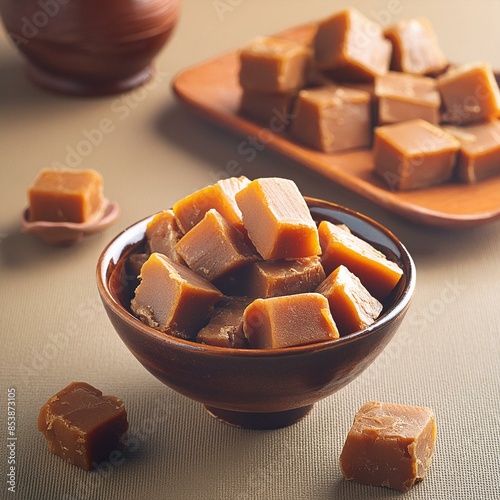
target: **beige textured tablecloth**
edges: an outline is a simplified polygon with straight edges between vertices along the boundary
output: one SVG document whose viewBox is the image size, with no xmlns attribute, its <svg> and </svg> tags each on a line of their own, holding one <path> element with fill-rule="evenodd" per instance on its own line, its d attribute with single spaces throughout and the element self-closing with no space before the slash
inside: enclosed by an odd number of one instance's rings
<svg viewBox="0 0 500 500">
<path fill-rule="evenodd" d="M 367 214 L 393 230 L 411 251 L 417 266 L 418 282 L 414 300 L 404 324 L 390 345 L 366 372 L 342 391 L 318 403 L 312 412 L 297 425 L 275 431 L 246 431 L 224 425 L 210 417 L 199 404 L 182 397 L 157 381 L 136 361 L 116 335 L 101 306 L 94 279 L 96 260 L 107 242 L 122 229 L 141 218 L 172 205 L 180 197 L 215 180 L 226 162 L 238 157 L 239 138 L 191 114 L 173 96 L 169 84 L 176 73 L 208 58 L 238 48 L 256 35 L 272 33 L 335 12 L 349 3 L 324 0 L 185 0 L 178 29 L 157 60 L 157 79 L 145 89 L 118 96 L 86 100 L 55 95 L 34 87 L 24 76 L 23 61 L 2 32 L 0 40 L 0 442 L 0 497 L 27 500 L 86 499 L 215 499 L 382 499 L 402 496 L 390 490 L 344 482 L 338 466 L 339 454 L 357 408 L 370 399 L 430 406 L 437 412 L 438 448 L 427 478 L 403 496 L 409 499 L 500 499 L 500 256 L 500 222 L 458 231 L 417 226 L 268 150 L 260 151 L 253 162 L 245 164 L 243 174 L 251 178 L 273 175 L 293 178 L 305 195 L 331 200 Z M 69 150 L 105 117 L 111 119 L 115 129 L 77 166 L 98 169 L 104 176 L 106 197 L 121 203 L 121 217 L 113 227 L 70 248 L 52 248 L 20 231 L 20 215 L 26 204 L 26 190 L 41 168 L 64 162 Z M 89 474 L 50 454 L 36 424 L 39 407 L 53 394 L 73 380 L 82 380 L 125 400 L 135 445 L 119 463 Z M 383 0 L 350 2 L 375 20 L 392 6 L 398 8 L 393 20 L 416 15 L 429 17 L 448 56 L 453 61 L 489 60 L 500 68 L 500 3 L 493 1 L 413 1 Z M 16 442 L 13 457 L 6 436 L 9 389 L 15 389 Z M 15 493 L 8 492 L 8 458 L 15 458 Z"/>
</svg>

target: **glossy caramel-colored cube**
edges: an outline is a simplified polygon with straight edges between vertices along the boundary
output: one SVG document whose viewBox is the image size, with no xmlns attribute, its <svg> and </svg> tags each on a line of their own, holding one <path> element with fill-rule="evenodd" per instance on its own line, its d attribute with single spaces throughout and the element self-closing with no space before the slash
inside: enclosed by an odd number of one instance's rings
<svg viewBox="0 0 500 500">
<path fill-rule="evenodd" d="M 500 175 L 500 122 L 497 120 L 477 123 L 462 127 L 445 127 L 445 130 L 456 138 L 460 143 L 456 171 L 456 175 L 459 180 L 468 183 L 473 183 L 488 179 L 494 176 Z"/>
<path fill-rule="evenodd" d="M 362 406 L 356 414 L 342 450 L 340 458 L 340 467 L 343 475 L 346 479 L 369 485 L 383 486 L 407 492 L 416 483 L 423 480 L 431 464 L 435 452 L 437 431 L 434 413 L 429 407 L 423 407 L 370 401 Z"/>
<path fill-rule="evenodd" d="M 321 254 L 317 228 L 305 201 L 296 185 L 292 180 L 280 178 L 262 178 L 255 180 L 236 194 L 236 201 L 242 213 L 244 225 L 250 239 L 261 256 L 265 259 L 300 258 Z"/>
<path fill-rule="evenodd" d="M 316 293 L 302 293 L 304 294 L 289 295 L 264 299 L 256 299 L 245 309 L 244 316 L 243 329 L 250 348 L 268 349 L 288 347 L 335 339 L 339 337 L 338 331 L 331 315 L 327 299 L 323 295 Z"/>
<path fill-rule="evenodd" d="M 77 223 L 87 222 L 100 213 L 103 206 L 103 183 L 101 175 L 96 170 L 74 170 L 44 169 L 39 174 L 34 183 L 29 189 L 28 193 L 29 201 L 29 216 L 31 221 L 70 222 Z"/>
<path fill-rule="evenodd" d="M 250 180 L 243 176 L 239 177 L 231 177 L 221 180 L 214 184 L 200 189 L 176 202 L 172 208 L 177 220 L 179 226 L 182 232 L 186 233 L 199 222 L 202 220 L 208 210 L 215 209 L 231 224 L 241 231 L 245 232 L 241 216 L 241 212 L 235 201 L 235 194 L 244 187 L 250 183 Z"/>
<path fill-rule="evenodd" d="M 210 209 L 199 223 L 181 238 L 175 247 L 175 251 L 181 256 L 191 270 L 209 281 L 214 281 L 228 273 L 250 263 L 258 258 L 246 244 L 243 236 L 236 228 L 232 226 L 214 209 Z"/>
<path fill-rule="evenodd" d="M 393 47 L 392 49 L 391 70 L 418 75 L 423 75 L 437 73 L 447 68 L 448 62 L 439 45 L 436 35 L 432 26 L 428 20 L 423 18 L 413 18 L 405 20 L 401 20 L 385 29 L 385 35 L 391 42 Z"/>
<path fill-rule="evenodd" d="M 489 63 L 480 62 L 461 65 L 451 69 L 437 78 L 437 87 L 442 97 L 445 108 L 443 116 L 444 121 L 458 125 L 462 125 L 483 120 L 494 119 L 500 115 L 500 91 L 493 72 Z"/>
<path fill-rule="evenodd" d="M 331 312 L 338 329 L 341 336 L 346 335 L 364 329 L 375 321 L 382 311 L 382 304 L 370 294 L 360 281 L 358 277 L 351 272 L 343 264 L 336 269 L 316 288 L 315 292 L 320 293 L 326 297 L 330 305 Z"/>
<path fill-rule="evenodd" d="M 390 72 L 375 79 L 375 92 L 378 103 L 378 124 L 388 124 L 420 118 L 437 125 L 440 120 L 440 113 L 441 99 L 436 87 L 435 79 L 423 76 L 394 72 Z"/>
<path fill-rule="evenodd" d="M 460 144 L 453 136 L 442 129 L 423 120 L 417 119 L 389 125 L 382 126 L 375 129 L 375 134 L 373 151 L 375 167 L 375 171 L 385 182 L 391 190 L 399 191 L 424 188 L 444 183 L 452 178 Z"/>
<path fill-rule="evenodd" d="M 150 252 L 158 252 L 163 254 L 175 261 L 181 264 L 185 262 L 175 249 L 177 242 L 182 238 L 183 234 L 179 227 L 175 215 L 172 210 L 166 210 L 157 214 L 148 224 L 146 230 L 146 236 Z"/>
<path fill-rule="evenodd" d="M 197 334 L 196 341 L 209 345 L 234 348 L 244 348 L 248 347 L 248 342 L 243 331 L 243 316 L 245 308 L 254 300 L 247 297 L 226 297 L 218 303 L 217 303 L 212 316 L 208 324 L 201 329 Z"/>
<path fill-rule="evenodd" d="M 153 253 L 141 267 L 140 282 L 135 291 L 135 295 L 131 302 L 132 312 L 145 324 L 162 332 L 183 338 L 195 338 L 200 328 L 208 321 L 213 305 L 222 298 L 222 293 L 209 282 L 185 266 L 177 263 L 160 253 Z"/>
<path fill-rule="evenodd" d="M 266 92 L 244 89 L 243 88 L 240 104 L 239 112 L 247 117 L 266 125 L 269 130 L 274 133 L 279 133 L 285 131 L 290 125 L 292 118 L 292 110 L 298 92 L 279 93 L 275 92 Z"/>
<path fill-rule="evenodd" d="M 254 262 L 248 268 L 244 281 L 241 286 L 247 296 L 259 298 L 264 298 L 301 293 L 313 292 L 315 288 L 326 278 L 320 257 L 315 256 L 299 259 L 288 259 L 261 261 Z"/>
<path fill-rule="evenodd" d="M 346 267 L 359 278 L 364 287 L 376 298 L 381 301 L 389 295 L 399 281 L 403 274 L 402 269 L 395 263 L 391 261 L 383 254 L 366 241 L 338 226 L 327 221 L 322 221 L 318 227 L 322 251 L 322 263 L 327 276 L 341 265 Z"/>
<path fill-rule="evenodd" d="M 127 415 L 123 402 L 114 396 L 103 395 L 101 391 L 84 382 L 73 382 L 50 398 L 41 408 L 38 417 L 38 429 L 45 436 L 50 451 L 69 462 L 86 470 L 96 468 L 102 461 L 109 461 L 111 453 L 117 453 L 126 446 L 128 424 Z"/>
<path fill-rule="evenodd" d="M 312 57 L 312 51 L 307 45 L 290 40 L 271 37 L 259 37 L 240 51 L 240 66 L 239 81 L 242 87 L 246 89 L 268 92 L 290 93 L 304 86 L 311 63 Z"/>
<path fill-rule="evenodd" d="M 347 9 L 319 22 L 317 31 L 314 41 L 314 55 L 316 66 L 323 70 L 327 70 L 329 75 L 340 81 L 372 81 L 376 75 L 385 74 L 389 69 L 392 45 L 384 38 L 382 28 L 355 9 Z"/>
<path fill-rule="evenodd" d="M 291 137 L 310 147 L 326 153 L 332 153 L 357 148 L 369 147 L 372 139 L 371 108 L 371 101 L 370 96 L 367 92 L 343 87 L 329 86 L 315 89 L 303 90 L 299 93 L 295 103 L 293 120 L 290 129 Z"/>
</svg>

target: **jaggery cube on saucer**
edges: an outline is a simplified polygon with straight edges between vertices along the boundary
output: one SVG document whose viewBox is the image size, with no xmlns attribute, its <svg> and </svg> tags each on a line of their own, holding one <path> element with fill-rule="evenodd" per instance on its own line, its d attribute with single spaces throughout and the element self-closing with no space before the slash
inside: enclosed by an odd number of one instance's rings
<svg viewBox="0 0 500 500">
<path fill-rule="evenodd" d="M 99 213 L 103 206 L 103 178 L 96 170 L 43 169 L 39 174 L 28 191 L 30 210 L 30 221 L 70 222 L 79 223 L 87 222 Z"/>
<path fill-rule="evenodd" d="M 118 203 L 110 201 L 103 196 L 103 179 L 100 173 L 93 169 L 79 170 L 52 168 L 46 168 L 41 170 L 27 192 L 29 205 L 23 212 L 22 217 L 23 231 L 38 237 L 50 245 L 69 246 L 81 240 L 84 236 L 103 231 L 114 223 L 118 216 L 120 211 Z"/>
</svg>

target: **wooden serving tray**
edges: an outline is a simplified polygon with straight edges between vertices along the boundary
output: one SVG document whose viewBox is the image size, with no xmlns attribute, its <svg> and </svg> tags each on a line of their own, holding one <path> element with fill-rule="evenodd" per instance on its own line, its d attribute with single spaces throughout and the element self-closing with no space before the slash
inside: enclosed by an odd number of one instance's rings
<svg viewBox="0 0 500 500">
<path fill-rule="evenodd" d="M 336 154 L 325 154 L 303 146 L 293 141 L 284 133 L 275 133 L 270 128 L 241 116 L 238 112 L 241 89 L 238 83 L 239 60 L 237 51 L 212 59 L 183 71 L 174 78 L 172 85 L 178 98 L 204 117 L 240 135 L 262 137 L 267 146 L 317 172 L 350 190 L 412 221 L 428 225 L 446 227 L 469 227 L 500 219 L 500 176 L 472 185 L 449 183 L 431 188 L 405 192 L 391 192 L 373 172 L 373 157 L 371 149 L 362 149 Z M 279 35 L 294 40 L 305 40 L 310 36 L 313 23 L 293 28 Z"/>
</svg>

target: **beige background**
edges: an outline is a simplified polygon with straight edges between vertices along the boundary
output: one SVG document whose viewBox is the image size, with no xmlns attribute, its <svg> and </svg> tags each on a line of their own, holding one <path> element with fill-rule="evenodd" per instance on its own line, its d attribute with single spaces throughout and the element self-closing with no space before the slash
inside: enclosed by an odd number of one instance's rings
<svg viewBox="0 0 500 500">
<path fill-rule="evenodd" d="M 437 230 L 412 224 L 265 149 L 249 164 L 236 152 L 241 139 L 197 118 L 175 100 L 170 89 L 171 79 L 182 69 L 216 55 L 237 48 L 255 36 L 277 32 L 293 25 L 319 18 L 347 6 L 347 2 L 320 0 L 185 0 L 178 30 L 158 59 L 156 81 L 126 95 L 95 99 L 77 99 L 50 94 L 33 86 L 24 77 L 22 60 L 1 32 L 0 39 L 0 295 L 0 477 L 0 498 L 39 499 L 319 499 L 382 499 L 399 497 L 398 492 L 343 482 L 338 466 L 339 453 L 356 409 L 370 399 L 431 406 L 437 414 L 439 430 L 437 455 L 426 480 L 404 496 L 408 499 L 491 499 L 500 497 L 500 367 L 500 222 L 465 230 Z M 413 304 L 396 338 L 368 370 L 344 390 L 318 403 L 312 413 L 297 425 L 277 431 L 260 432 L 239 430 L 219 423 L 207 415 L 200 405 L 175 394 L 147 373 L 121 343 L 105 315 L 96 290 L 94 271 L 99 253 L 113 236 L 136 220 L 172 205 L 179 197 L 214 181 L 230 160 L 241 161 L 247 177 L 282 176 L 294 179 L 304 194 L 340 203 L 369 215 L 389 227 L 407 245 L 417 264 L 418 282 Z M 104 175 L 106 196 L 121 203 L 122 214 L 115 226 L 71 248 L 52 248 L 20 232 L 20 214 L 26 203 L 26 189 L 41 168 L 65 162 L 68 148 L 74 147 L 105 118 L 112 121 L 114 128 L 79 164 L 79 168 L 96 168 Z M 36 424 L 39 408 L 50 396 L 73 380 L 83 380 L 125 400 L 135 445 L 123 462 L 100 472 L 86 473 L 50 454 Z M 423 14 L 432 20 L 448 58 L 456 61 L 489 60 L 500 69 L 500 3 L 495 1 L 384 1 L 351 1 L 373 19 L 395 4 L 400 11 L 393 19 Z M 7 492 L 6 404 L 8 387 L 16 389 L 16 495 Z M 229 9 L 218 13 L 216 6 L 226 5 Z"/>
</svg>

